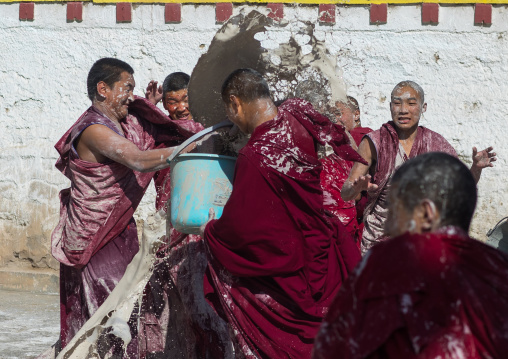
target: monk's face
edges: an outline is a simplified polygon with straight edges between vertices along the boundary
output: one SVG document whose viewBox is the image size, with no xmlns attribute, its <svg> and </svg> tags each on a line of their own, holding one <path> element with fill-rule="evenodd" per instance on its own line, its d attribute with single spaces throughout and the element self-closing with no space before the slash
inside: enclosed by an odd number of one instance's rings
<svg viewBox="0 0 508 359">
<path fill-rule="evenodd" d="M 104 105 L 108 110 L 108 115 L 114 117 L 114 119 L 119 120 L 125 118 L 128 113 L 128 106 L 134 99 L 133 90 L 134 92 L 135 83 L 133 75 L 126 72 L 121 73 L 120 80 L 114 83 L 112 87 L 105 85 L 103 92 L 101 94 L 104 98 Z"/>
<path fill-rule="evenodd" d="M 164 95 L 163 102 L 164 107 L 168 112 L 170 117 L 174 120 L 192 120 L 192 115 L 189 110 L 188 97 L 188 89 L 180 89 L 182 90 L 166 92 Z"/>
<path fill-rule="evenodd" d="M 340 102 L 336 102 L 335 107 L 332 111 L 336 118 L 336 122 L 340 123 L 345 127 L 347 131 L 351 131 L 354 128 L 360 126 L 360 117 L 359 111 L 353 111 L 346 103 Z"/>
<path fill-rule="evenodd" d="M 398 129 L 405 130 L 415 129 L 418 125 L 421 115 L 426 109 L 426 105 L 421 102 L 420 96 L 412 87 L 406 86 L 408 87 L 402 87 L 396 90 L 392 95 L 390 106 L 392 119 Z"/>
</svg>

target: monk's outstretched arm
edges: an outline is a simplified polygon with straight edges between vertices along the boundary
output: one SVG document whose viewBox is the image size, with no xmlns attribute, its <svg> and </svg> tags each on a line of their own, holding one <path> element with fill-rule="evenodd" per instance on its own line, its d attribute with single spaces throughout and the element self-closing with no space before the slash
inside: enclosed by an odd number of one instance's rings
<svg viewBox="0 0 508 359">
<path fill-rule="evenodd" d="M 378 186 L 370 182 L 371 177 L 368 173 L 370 168 L 376 159 L 376 154 L 374 146 L 370 140 L 366 137 L 361 142 L 358 149 L 358 153 L 365 159 L 368 165 L 357 162 L 354 163 L 348 178 L 345 182 L 341 191 L 341 196 L 344 201 L 348 201 L 356 198 L 362 191 L 369 190 L 375 190 Z"/>
<path fill-rule="evenodd" d="M 495 151 L 493 153 L 493 147 L 491 146 L 479 152 L 478 152 L 476 147 L 473 147 L 473 152 L 472 157 L 473 163 L 470 170 L 477 184 L 479 182 L 481 175 L 483 169 L 487 167 L 493 167 L 493 162 L 497 160 Z"/>
<path fill-rule="evenodd" d="M 135 144 L 123 137 L 104 125 L 92 125 L 85 129 L 80 137 L 77 146 L 78 153 L 81 159 L 93 162 L 102 162 L 107 158 L 111 160 L 122 164 L 136 171 L 143 172 L 153 172 L 170 166 L 166 160 L 173 152 L 176 147 L 171 147 L 153 150 L 141 151 Z M 186 152 L 192 148 L 193 144 L 181 152 Z"/>
</svg>

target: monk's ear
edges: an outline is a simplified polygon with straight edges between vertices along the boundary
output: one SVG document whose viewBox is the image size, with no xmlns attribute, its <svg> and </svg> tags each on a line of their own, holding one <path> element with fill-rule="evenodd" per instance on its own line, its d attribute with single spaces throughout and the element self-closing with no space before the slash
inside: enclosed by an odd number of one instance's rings
<svg viewBox="0 0 508 359">
<path fill-rule="evenodd" d="M 430 232 L 435 230 L 439 227 L 440 223 L 440 214 L 438 210 L 433 201 L 428 199 L 424 199 L 420 204 L 421 214 L 421 232 Z"/>
<path fill-rule="evenodd" d="M 231 105 L 235 113 L 238 114 L 242 111 L 243 101 L 238 97 L 234 95 L 230 95 L 230 97 Z"/>
<path fill-rule="evenodd" d="M 424 103 L 422 107 L 422 112 L 421 110 L 422 113 L 426 112 L 427 107 L 427 103 Z"/>
<path fill-rule="evenodd" d="M 98 100 L 101 100 L 105 98 L 107 93 L 110 89 L 108 85 L 103 81 L 98 81 L 96 89 L 97 89 L 97 93 L 99 96 Z"/>
</svg>

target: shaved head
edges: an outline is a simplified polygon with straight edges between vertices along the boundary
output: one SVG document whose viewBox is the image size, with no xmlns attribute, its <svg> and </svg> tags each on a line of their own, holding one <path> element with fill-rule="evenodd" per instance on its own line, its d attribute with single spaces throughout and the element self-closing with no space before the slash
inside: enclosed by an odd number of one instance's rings
<svg viewBox="0 0 508 359">
<path fill-rule="evenodd" d="M 393 98 L 396 91 L 404 87 L 409 87 L 416 91 L 416 92 L 419 96 L 420 100 L 420 104 L 424 104 L 425 103 L 424 94 L 422 87 L 415 82 L 408 80 L 404 80 L 406 81 L 399 82 L 394 88 L 391 93 L 391 97 Z"/>
<path fill-rule="evenodd" d="M 391 180 L 390 192 L 390 202 L 399 201 L 407 212 L 412 212 L 414 208 L 425 200 L 429 200 L 433 202 L 440 214 L 440 226 L 450 225 L 457 226 L 468 231 L 475 208 L 477 199 L 476 183 L 469 169 L 457 158 L 441 152 L 431 152 L 416 157 L 406 162 L 396 171 Z M 390 208 L 395 204 L 389 203 Z"/>
<path fill-rule="evenodd" d="M 251 102 L 258 99 L 265 98 L 271 98 L 269 88 L 267 82 L 260 73 L 252 69 L 245 68 L 236 70 L 227 77 L 222 86 L 222 90 L 221 92 L 223 100 L 226 104 L 230 102 L 230 96 L 233 95 L 246 102 Z"/>
</svg>

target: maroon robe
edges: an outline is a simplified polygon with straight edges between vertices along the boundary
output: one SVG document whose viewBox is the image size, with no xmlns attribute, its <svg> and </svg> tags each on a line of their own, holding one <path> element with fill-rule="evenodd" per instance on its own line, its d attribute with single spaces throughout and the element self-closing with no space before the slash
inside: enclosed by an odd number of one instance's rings
<svg viewBox="0 0 508 359">
<path fill-rule="evenodd" d="M 505 358 L 508 348 L 508 257 L 501 252 L 469 237 L 465 232 L 454 227 L 447 227 L 436 233 L 426 234 L 406 234 L 379 244 L 372 248 L 345 283 L 331 307 L 316 338 L 313 359 L 342 358 L 346 359 L 405 358 L 431 359 L 440 358 Z"/>
<path fill-rule="evenodd" d="M 357 243 L 359 247 L 362 240 L 362 234 L 364 226 L 363 222 L 364 218 L 364 214 L 365 208 L 368 202 L 368 196 L 367 191 L 363 191 L 360 200 L 356 201 L 355 208 L 356 208 L 356 212 L 358 227 L 358 236 Z M 361 142 L 365 135 L 374 131 L 370 128 L 366 127 L 356 127 L 349 132 L 353 138 L 358 146 L 359 146 Z"/>
<path fill-rule="evenodd" d="M 139 246 L 135 221 L 132 216 L 155 173 L 140 173 L 116 162 L 94 163 L 80 160 L 74 146 L 74 141 L 89 125 L 98 124 L 106 126 L 121 135 L 114 124 L 92 105 L 55 145 L 60 157 L 55 165 L 71 182 L 71 187 L 60 191 L 61 218 L 52 235 L 52 254 L 60 263 L 61 313 L 61 332 L 62 348 L 66 345 L 84 323 L 106 299 L 123 275 L 127 266 L 138 250 Z M 126 137 L 142 151 L 177 145 L 202 127 L 197 123 L 186 121 L 172 121 L 155 106 L 144 99 L 137 97 L 129 108 L 129 115 L 120 123 Z"/>
<path fill-rule="evenodd" d="M 402 163 L 421 154 L 429 152 L 444 152 L 457 158 L 457 153 L 444 137 L 437 133 L 421 126 L 418 127 L 416 136 L 409 156 L 401 149 L 398 136 L 393 120 L 382 125 L 380 129 L 366 134 L 374 144 L 377 156 L 372 182 L 378 186 L 377 190 L 368 193 L 368 201 L 364 213 L 364 217 L 365 229 L 363 233 L 362 244 L 362 252 L 366 252 L 370 248 L 377 243 L 386 239 L 383 233 L 384 221 L 386 220 L 387 208 L 386 202 L 390 179 L 397 167 L 396 162 L 396 158 L 402 156 Z"/>
<path fill-rule="evenodd" d="M 339 219 L 356 243 L 358 243 L 358 228 L 357 213 L 354 199 L 349 201 L 344 201 L 341 196 L 341 190 L 350 173 L 353 162 L 345 160 L 334 154 L 332 154 L 320 160 L 323 167 L 320 177 L 321 185 L 324 197 L 324 208 L 338 219 Z"/>
<path fill-rule="evenodd" d="M 353 138 L 357 146 L 359 146 L 361 142 L 361 141 L 365 135 L 374 131 L 370 128 L 366 127 L 355 127 L 349 132 Z"/>
<path fill-rule="evenodd" d="M 204 288 L 211 303 L 230 325 L 237 341 L 237 349 L 248 358 L 309 358 L 313 340 L 323 316 L 341 284 L 360 258 L 358 249 L 339 221 L 324 214 L 320 176 L 321 166 L 315 150 L 316 142 L 323 144 L 327 141 L 341 157 L 350 160 L 362 160 L 351 147 L 342 127 L 333 125 L 327 118 L 316 112 L 308 102 L 292 98 L 278 108 L 278 114 L 273 120 L 263 123 L 255 129 L 247 145 L 240 151 L 236 166 L 232 193 L 220 219 L 211 221 L 205 228 L 205 241 L 209 249 L 210 263 Z"/>
</svg>

